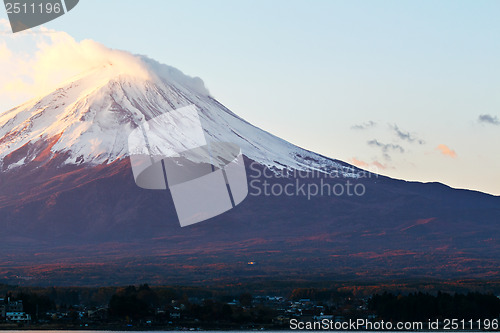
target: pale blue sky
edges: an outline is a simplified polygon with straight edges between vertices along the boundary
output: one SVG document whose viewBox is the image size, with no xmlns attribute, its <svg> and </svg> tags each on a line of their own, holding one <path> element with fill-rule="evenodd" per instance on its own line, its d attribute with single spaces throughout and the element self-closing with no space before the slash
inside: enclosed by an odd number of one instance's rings
<svg viewBox="0 0 500 333">
<path fill-rule="evenodd" d="M 214 97 L 251 123 L 298 145 L 325 155 L 372 168 L 379 162 L 379 173 L 410 180 L 439 181 L 455 187 L 476 189 L 500 195 L 500 125 L 479 121 L 479 115 L 500 117 L 500 1 L 308 1 L 182 0 L 174 1 L 80 0 L 80 4 L 66 15 L 45 25 L 49 28 L 67 32 L 77 40 L 92 39 L 109 47 L 147 55 L 159 61 L 176 67 L 190 75 L 201 77 Z M 456 157 L 444 155 L 436 148 L 444 144 L 456 153 Z M 351 126 L 372 121 L 377 125 L 361 130 Z M 0 10 L 0 18 L 6 18 L 5 12 Z M 388 145 L 385 154 L 381 145 Z"/>
</svg>

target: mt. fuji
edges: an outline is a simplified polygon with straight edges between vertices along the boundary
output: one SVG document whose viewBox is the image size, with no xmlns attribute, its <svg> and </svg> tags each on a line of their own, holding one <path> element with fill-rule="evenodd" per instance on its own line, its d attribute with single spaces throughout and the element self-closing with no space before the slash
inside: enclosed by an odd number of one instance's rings
<svg viewBox="0 0 500 333">
<path fill-rule="evenodd" d="M 471 278 L 500 278 L 500 225 L 500 198 L 477 192 L 453 189 L 437 183 L 412 183 L 369 174 L 346 163 L 319 155 L 295 146 L 246 122 L 210 96 L 201 79 L 188 77 L 178 70 L 144 57 L 135 56 L 134 67 L 108 62 L 82 73 L 51 93 L 0 114 L 0 249 L 4 255 L 0 261 L 0 275 L 8 283 L 87 285 L 120 284 L 141 282 L 160 283 L 197 283 L 205 281 L 232 281 L 252 278 L 371 279 L 402 277 Z M 201 224 L 180 229 L 168 191 L 145 191 L 134 184 L 127 145 L 128 134 L 140 124 L 164 113 L 193 104 L 198 108 L 201 120 L 206 124 L 205 135 L 214 141 L 231 142 L 241 147 L 253 189 L 267 182 L 275 185 L 320 186 L 348 183 L 361 184 L 365 190 L 361 196 L 329 195 L 306 197 L 299 195 L 267 195 L 250 191 L 248 198 L 235 209 Z M 180 138 L 166 143 L 165 149 L 181 149 L 184 141 Z M 247 266 L 249 260 L 258 264 Z"/>
<path fill-rule="evenodd" d="M 2 114 L 0 118 L 0 134 L 1 138 L 0 158 L 3 170 L 8 170 L 35 162 L 47 162 L 61 154 L 66 155 L 61 165 L 79 165 L 83 163 L 91 165 L 107 164 L 126 158 L 128 154 L 127 141 L 129 133 L 141 123 L 171 110 L 192 104 L 198 107 L 205 123 L 209 123 L 211 132 L 205 134 L 217 141 L 230 141 L 238 144 L 249 158 L 269 167 L 283 168 L 288 167 L 300 170 L 338 168 L 345 168 L 345 173 L 352 169 L 338 163 L 296 147 L 245 122 L 211 97 L 200 79 L 187 77 L 174 68 L 159 64 L 147 58 L 140 58 L 142 72 L 131 74 L 109 63 L 83 74 L 41 99 L 35 99 Z M 170 142 L 171 146 L 182 145 L 181 138 L 176 142 Z M 50 141 L 50 150 L 46 147 Z"/>
</svg>

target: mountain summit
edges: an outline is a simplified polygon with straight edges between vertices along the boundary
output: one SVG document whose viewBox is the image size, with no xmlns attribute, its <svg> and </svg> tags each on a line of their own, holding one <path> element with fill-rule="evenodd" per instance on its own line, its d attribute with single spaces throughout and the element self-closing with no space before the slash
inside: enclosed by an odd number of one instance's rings
<svg viewBox="0 0 500 333">
<path fill-rule="evenodd" d="M 207 128 L 206 136 L 216 141 L 232 142 L 240 146 L 247 157 L 271 168 L 292 168 L 302 170 L 314 169 L 329 170 L 333 168 L 352 170 L 344 165 L 297 147 L 251 125 L 234 114 L 210 96 L 201 79 L 188 77 L 176 69 L 143 57 L 137 57 L 137 65 L 132 69 L 110 63 L 81 74 L 45 97 L 34 99 L 20 106 L 3 113 L 0 117 L 0 161 L 2 169 L 6 171 L 35 162 L 37 166 L 49 161 L 57 156 L 65 155 L 62 164 L 108 164 L 128 157 L 127 139 L 132 130 L 144 122 L 167 112 L 194 104 L 200 111 L 200 115 Z M 174 148 L 182 144 L 182 137 L 175 142 L 164 143 Z"/>
</svg>

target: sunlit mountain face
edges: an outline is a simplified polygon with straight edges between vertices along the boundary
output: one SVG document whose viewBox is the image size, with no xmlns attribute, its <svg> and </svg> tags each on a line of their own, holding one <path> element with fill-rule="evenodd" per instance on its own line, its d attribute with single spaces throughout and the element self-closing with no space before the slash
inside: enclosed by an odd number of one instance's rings
<svg viewBox="0 0 500 333">
<path fill-rule="evenodd" d="M 154 283 L 198 283 L 210 281 L 234 282 L 257 278 L 284 279 L 376 280 L 399 278 L 426 278 L 449 279 L 465 278 L 498 279 L 500 263 L 500 198 L 477 192 L 453 189 L 438 183 L 426 184 L 396 180 L 368 173 L 341 161 L 325 157 L 295 146 L 246 122 L 210 96 L 200 79 L 188 77 L 176 69 L 143 57 L 135 57 L 134 66 L 105 63 L 84 72 L 43 97 L 32 100 L 0 115 L 0 246 L 3 255 L 0 259 L 0 274 L 6 282 L 43 285 L 95 285 L 145 282 Z M 208 139 L 238 144 L 244 156 L 250 193 L 244 202 L 226 213 L 204 222 L 185 228 L 180 227 L 169 191 L 154 191 L 137 188 L 132 175 L 127 144 L 128 135 L 141 123 L 169 111 L 193 104 L 198 108 Z M 165 142 L 165 150 L 183 146 L 183 139 Z"/>
</svg>

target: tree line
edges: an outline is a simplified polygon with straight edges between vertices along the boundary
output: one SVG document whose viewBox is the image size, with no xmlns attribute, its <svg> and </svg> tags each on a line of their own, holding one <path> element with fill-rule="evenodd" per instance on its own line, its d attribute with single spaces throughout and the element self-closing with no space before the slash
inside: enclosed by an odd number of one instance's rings
<svg viewBox="0 0 500 333">
<path fill-rule="evenodd" d="M 376 313 L 381 319 L 395 321 L 425 321 L 429 319 L 460 319 L 470 320 L 499 318 L 500 314 L 500 299 L 493 294 L 483 294 L 475 292 L 464 294 L 457 293 L 452 295 L 452 294 L 438 292 L 436 296 L 426 293 L 411 293 L 407 295 L 396 295 L 385 292 L 386 293 L 373 295 L 368 302 L 368 308 Z"/>
</svg>

